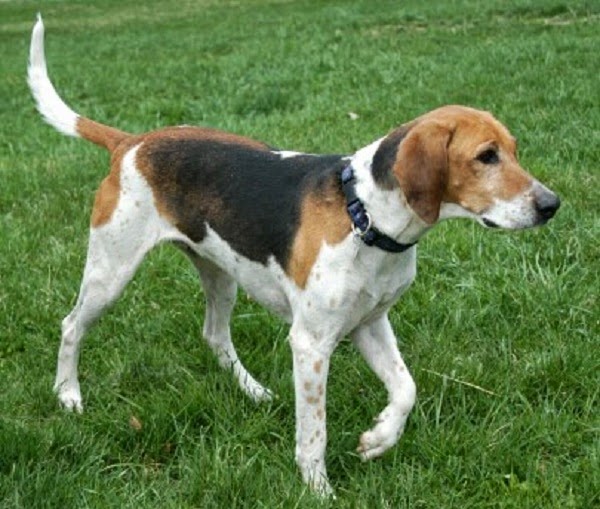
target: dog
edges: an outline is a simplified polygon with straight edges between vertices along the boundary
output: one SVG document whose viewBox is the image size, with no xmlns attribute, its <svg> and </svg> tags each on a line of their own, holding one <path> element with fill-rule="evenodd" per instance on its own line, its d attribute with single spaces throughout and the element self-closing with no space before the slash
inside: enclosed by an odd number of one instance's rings
<svg viewBox="0 0 600 509">
<path fill-rule="evenodd" d="M 416 397 L 416 386 L 400 354 L 387 313 L 416 277 L 417 241 L 437 223 L 449 218 L 470 218 L 487 228 L 522 229 L 545 224 L 559 210 L 560 198 L 520 167 L 516 154 L 516 140 L 502 124 L 487 112 L 455 105 L 441 107 L 412 120 L 351 155 L 318 155 L 278 150 L 254 139 L 203 127 L 170 127 L 136 136 L 80 116 L 62 101 L 48 77 L 44 49 L 44 26 L 40 15 L 32 33 L 27 79 L 39 111 L 48 123 L 66 135 L 81 137 L 107 149 L 111 155 L 111 169 L 97 191 L 92 211 L 88 253 L 77 303 L 62 323 L 62 335 L 54 388 L 63 407 L 80 412 L 83 408 L 77 371 L 80 342 L 93 323 L 117 299 L 148 251 L 160 242 L 172 242 L 183 250 L 197 268 L 207 301 L 203 335 L 222 366 L 232 371 L 243 391 L 256 401 L 269 400 L 273 395 L 247 372 L 231 341 L 229 322 L 239 285 L 257 301 L 289 323 L 295 390 L 296 434 L 295 456 L 304 481 L 323 496 L 332 493 L 326 471 L 326 385 L 331 355 L 342 338 L 349 337 L 388 391 L 389 402 L 376 419 L 374 427 L 361 435 L 357 452 L 366 460 L 380 456 L 399 440 Z"/>
</svg>

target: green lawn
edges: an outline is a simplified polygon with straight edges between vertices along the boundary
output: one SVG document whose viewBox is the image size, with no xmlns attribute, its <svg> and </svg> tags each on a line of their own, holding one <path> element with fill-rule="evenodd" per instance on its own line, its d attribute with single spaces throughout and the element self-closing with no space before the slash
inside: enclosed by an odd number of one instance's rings
<svg viewBox="0 0 600 509">
<path fill-rule="evenodd" d="M 378 508 L 591 508 L 600 503 L 599 387 L 600 285 L 600 4 L 589 0 L 442 1 L 157 1 L 105 0 L 93 1 L 0 1 L 0 508 L 235 508 L 317 507 Z M 490 110 L 518 137 L 521 162 L 561 196 L 564 206 L 546 228 L 515 233 L 489 232 L 467 221 L 442 224 L 420 243 L 419 278 L 391 314 L 404 356 L 417 381 L 419 398 L 401 442 L 381 459 L 364 465 L 354 452 L 358 438 L 385 404 L 386 392 L 351 346 L 343 343 L 332 360 L 328 403 L 328 468 L 338 500 L 321 502 L 304 488 L 294 462 L 294 404 L 287 327 L 241 293 L 232 326 L 239 354 L 256 378 L 279 394 L 274 404 L 258 406 L 249 401 L 200 340 L 204 302 L 194 269 L 180 253 L 167 245 L 151 253 L 119 302 L 90 334 L 82 352 L 81 379 L 86 413 L 74 416 L 61 411 L 51 390 L 61 321 L 75 301 L 85 256 L 89 215 L 94 191 L 108 168 L 107 154 L 89 143 L 60 136 L 39 119 L 24 80 L 30 32 L 38 8 L 44 13 L 49 71 L 61 95 L 80 113 L 129 131 L 144 131 L 166 124 L 205 124 L 254 137 L 284 148 L 317 152 L 351 152 L 385 134 L 389 129 L 441 104 L 460 103 Z"/>
</svg>

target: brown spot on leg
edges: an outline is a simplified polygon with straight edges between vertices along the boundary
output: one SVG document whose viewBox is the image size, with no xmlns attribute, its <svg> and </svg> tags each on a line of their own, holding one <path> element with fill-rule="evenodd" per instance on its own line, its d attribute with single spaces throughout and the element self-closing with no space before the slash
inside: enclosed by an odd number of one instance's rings
<svg viewBox="0 0 600 509">
<path fill-rule="evenodd" d="M 393 364 L 400 372 L 404 371 L 406 369 L 404 364 L 403 363 L 398 361 L 394 361 Z"/>
<path fill-rule="evenodd" d="M 321 360 L 317 361 L 314 362 L 313 368 L 315 373 L 321 373 L 321 372 L 323 361 Z"/>
</svg>

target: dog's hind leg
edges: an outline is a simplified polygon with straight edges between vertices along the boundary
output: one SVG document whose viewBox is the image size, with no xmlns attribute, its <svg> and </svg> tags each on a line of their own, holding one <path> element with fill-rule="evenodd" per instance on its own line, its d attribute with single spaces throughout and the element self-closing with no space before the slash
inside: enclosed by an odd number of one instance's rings
<svg viewBox="0 0 600 509">
<path fill-rule="evenodd" d="M 267 401 L 272 399 L 272 393 L 253 378 L 248 372 L 240 360 L 231 339 L 229 323 L 232 311 L 235 303 L 237 291 L 237 285 L 234 279 L 210 262 L 188 252 L 199 273 L 206 299 L 206 309 L 203 330 L 203 335 L 212 350 L 216 355 L 221 366 L 232 371 L 243 391 L 255 401 Z"/>
<path fill-rule="evenodd" d="M 168 228 L 159 218 L 153 203 L 152 193 L 147 184 L 134 167 L 135 150 L 124 157 L 117 185 L 109 176 L 102 184 L 96 197 L 95 212 L 106 209 L 113 202 L 113 210 L 101 221 L 92 219 L 86 264 L 76 305 L 62 323 L 62 338 L 58 356 L 57 370 L 54 388 L 63 406 L 70 410 L 82 411 L 82 401 L 77 370 L 81 340 L 93 324 L 120 295 L 148 251 L 169 233 Z"/>
<path fill-rule="evenodd" d="M 146 241 L 140 245 L 132 241 L 132 236 L 125 230 L 116 231 L 116 225 L 110 224 L 91 231 L 86 264 L 79 294 L 75 307 L 62 322 L 62 338 L 59 351 L 56 378 L 54 388 L 63 406 L 70 410 L 83 411 L 77 369 L 81 340 L 89 329 L 102 314 L 120 295 L 132 277 L 147 251 L 153 246 Z"/>
</svg>

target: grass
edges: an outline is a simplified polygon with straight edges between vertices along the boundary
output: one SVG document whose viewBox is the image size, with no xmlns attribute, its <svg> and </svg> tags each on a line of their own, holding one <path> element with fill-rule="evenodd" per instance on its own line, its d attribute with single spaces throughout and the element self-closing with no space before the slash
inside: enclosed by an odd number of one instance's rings
<svg viewBox="0 0 600 509">
<path fill-rule="evenodd" d="M 107 167 L 107 155 L 88 143 L 62 137 L 41 123 L 24 81 L 29 35 L 40 2 L 1 2 L 0 149 L 0 508 L 114 507 L 207 508 L 213 507 L 592 508 L 600 502 L 599 392 L 600 184 L 600 111 L 597 106 L 600 9 L 596 2 L 548 0 L 422 2 L 418 1 L 230 1 L 134 2 L 129 0 L 86 2 L 55 0 L 43 3 L 50 71 L 59 91 L 78 112 L 133 132 L 168 124 L 204 124 L 242 133 L 285 148 L 317 152 L 351 152 L 381 136 L 391 128 L 443 103 L 463 103 L 493 111 L 519 138 L 521 162 L 560 194 L 564 203 L 557 217 L 544 229 L 515 233 L 488 232 L 469 222 L 444 223 L 421 242 L 418 281 L 391 313 L 403 354 L 417 382 L 420 397 L 401 442 L 380 460 L 363 465 L 354 453 L 359 435 L 385 403 L 385 391 L 350 345 L 342 344 L 333 359 L 330 378 L 328 466 L 338 500 L 321 502 L 303 488 L 293 460 L 294 423 L 290 357 L 286 327 L 241 294 L 232 326 L 239 353 L 251 372 L 280 396 L 272 405 L 257 406 L 249 402 L 199 339 L 203 315 L 202 293 L 191 265 L 175 250 L 165 246 L 150 255 L 120 301 L 89 335 L 82 354 L 81 375 L 86 411 L 82 416 L 62 413 L 51 392 L 61 319 L 74 303 L 85 256 L 87 224 L 93 194 Z"/>
</svg>

